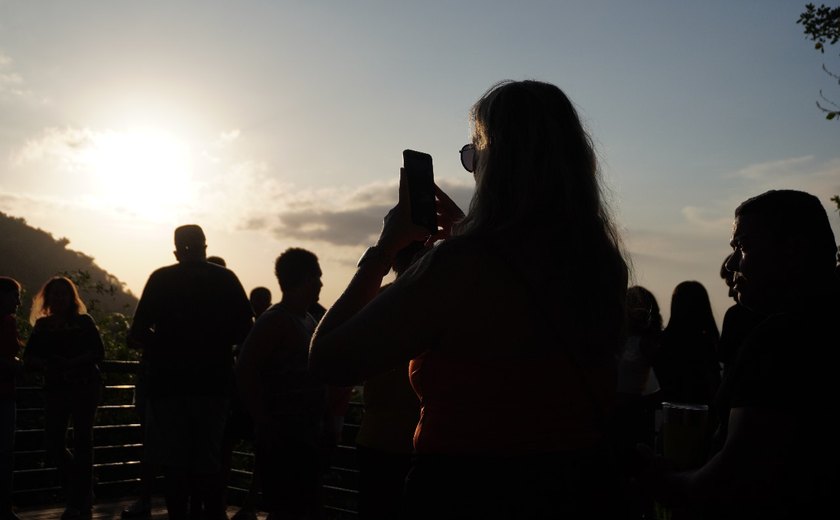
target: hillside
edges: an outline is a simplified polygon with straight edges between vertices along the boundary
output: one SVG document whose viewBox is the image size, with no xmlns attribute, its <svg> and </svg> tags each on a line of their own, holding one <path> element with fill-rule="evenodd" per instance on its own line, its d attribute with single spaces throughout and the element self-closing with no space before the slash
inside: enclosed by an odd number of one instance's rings
<svg viewBox="0 0 840 520">
<path fill-rule="evenodd" d="M 97 265 L 94 259 L 82 253 L 66 248 L 70 242 L 67 238 L 55 239 L 49 232 L 29 226 L 24 219 L 10 216 L 0 211 L 0 275 L 11 276 L 20 282 L 24 288 L 22 296 L 23 316 L 27 314 L 33 296 L 48 279 L 57 274 L 67 274 L 79 284 L 82 298 L 88 306 L 102 313 L 118 312 L 131 316 L 138 299 L 126 289 L 124 283 Z"/>
</svg>

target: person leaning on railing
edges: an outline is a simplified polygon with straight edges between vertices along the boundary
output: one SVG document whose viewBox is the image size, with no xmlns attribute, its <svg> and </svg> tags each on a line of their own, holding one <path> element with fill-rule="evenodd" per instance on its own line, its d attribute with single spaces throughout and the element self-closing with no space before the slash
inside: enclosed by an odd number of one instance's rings
<svg viewBox="0 0 840 520">
<path fill-rule="evenodd" d="M 93 464 L 93 425 L 102 390 L 102 381 L 98 364 L 104 357 L 104 346 L 93 318 L 88 314 L 74 283 L 66 277 L 57 276 L 48 281 L 34 299 L 30 316 L 34 326 L 24 353 L 24 362 L 29 367 L 43 370 L 45 375 L 45 434 L 47 455 L 56 463 L 68 503 L 61 520 L 87 519 L 91 517 Z M 67 422 L 72 418 L 73 428 L 73 454 L 66 449 Z"/>
</svg>

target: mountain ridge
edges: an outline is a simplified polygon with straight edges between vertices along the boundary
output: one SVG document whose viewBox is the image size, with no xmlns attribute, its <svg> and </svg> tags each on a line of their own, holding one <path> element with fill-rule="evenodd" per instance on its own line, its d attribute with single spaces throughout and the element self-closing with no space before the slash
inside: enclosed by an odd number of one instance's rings
<svg viewBox="0 0 840 520">
<path fill-rule="evenodd" d="M 33 297 L 48 279 L 56 275 L 66 275 L 75 281 L 79 287 L 81 297 L 88 307 L 106 313 L 118 312 L 130 316 L 136 307 L 137 297 L 115 276 L 96 264 L 94 258 L 69 248 L 70 240 L 64 237 L 57 239 L 49 232 L 29 225 L 24 218 L 12 216 L 0 211 L 0 275 L 13 277 L 23 286 L 22 309 L 27 315 Z"/>
</svg>

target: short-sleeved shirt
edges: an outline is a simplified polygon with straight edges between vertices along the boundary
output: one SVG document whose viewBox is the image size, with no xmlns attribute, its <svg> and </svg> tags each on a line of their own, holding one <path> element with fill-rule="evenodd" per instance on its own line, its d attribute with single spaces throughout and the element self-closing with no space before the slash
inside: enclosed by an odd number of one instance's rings
<svg viewBox="0 0 840 520">
<path fill-rule="evenodd" d="M 187 394 L 229 396 L 232 389 L 233 346 L 242 342 L 251 328 L 253 315 L 247 295 L 235 274 L 226 268 L 202 261 L 180 263 L 159 269 L 150 276 L 137 307 L 130 334 L 143 344 L 144 358 L 148 363 L 148 397 L 152 398 Z"/>
</svg>

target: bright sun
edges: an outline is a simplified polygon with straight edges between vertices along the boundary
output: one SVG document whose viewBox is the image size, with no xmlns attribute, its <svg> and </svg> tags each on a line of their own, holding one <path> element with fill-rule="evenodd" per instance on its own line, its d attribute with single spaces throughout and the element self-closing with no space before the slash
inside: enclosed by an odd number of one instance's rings
<svg viewBox="0 0 840 520">
<path fill-rule="evenodd" d="M 151 220 L 169 220 L 190 207 L 195 199 L 196 187 L 194 183 L 190 150 L 181 140 L 165 131 L 147 128 L 124 131 L 108 131 L 94 135 L 80 154 L 81 161 L 95 178 L 95 187 L 92 204 Z"/>
</svg>

